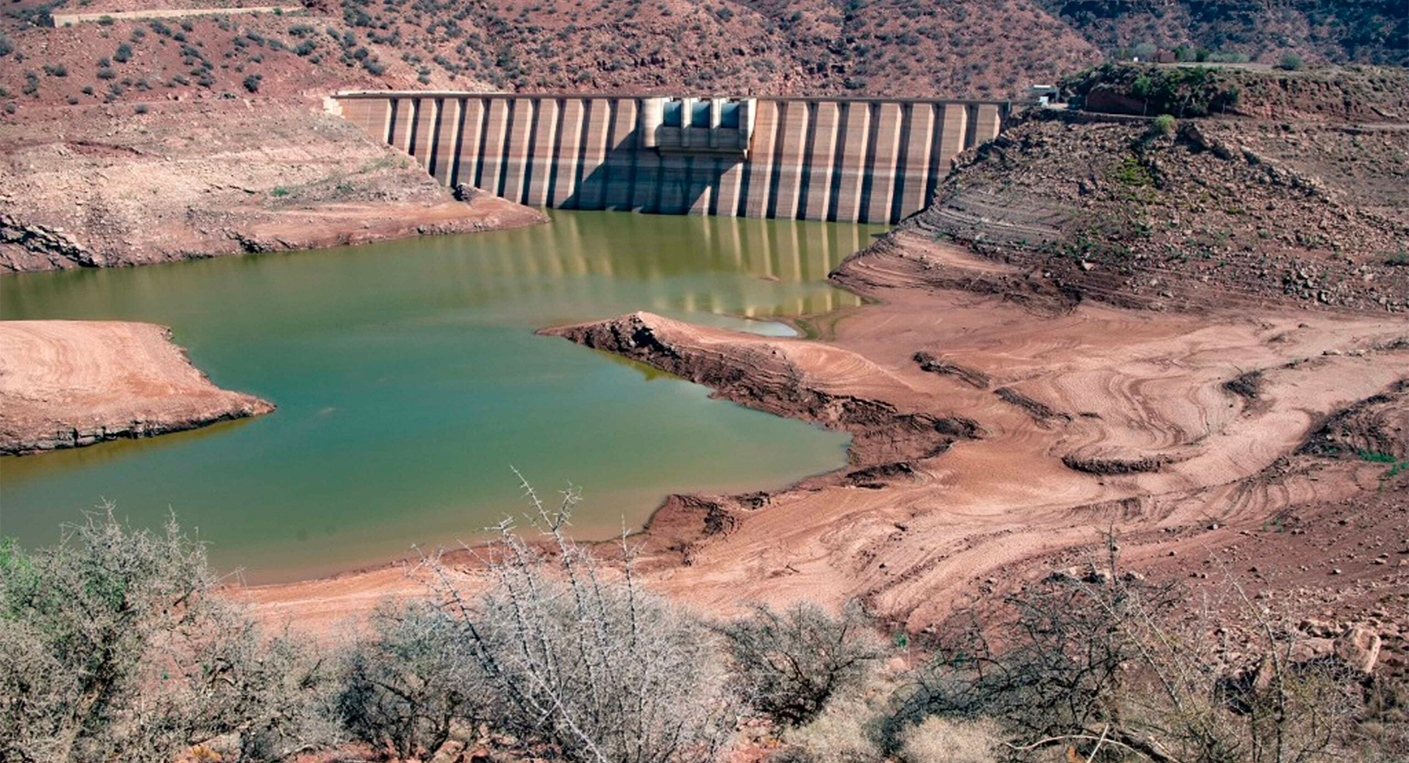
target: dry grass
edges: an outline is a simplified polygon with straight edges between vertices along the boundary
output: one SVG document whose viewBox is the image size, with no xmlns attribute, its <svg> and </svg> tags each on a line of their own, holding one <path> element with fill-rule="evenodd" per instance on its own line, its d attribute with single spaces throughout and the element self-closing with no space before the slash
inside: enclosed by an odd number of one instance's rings
<svg viewBox="0 0 1409 763">
<path fill-rule="evenodd" d="M 1000 744 L 997 724 L 988 719 L 965 721 L 932 716 L 906 730 L 902 735 L 901 758 L 907 763 L 996 763 L 995 748 Z"/>
</svg>

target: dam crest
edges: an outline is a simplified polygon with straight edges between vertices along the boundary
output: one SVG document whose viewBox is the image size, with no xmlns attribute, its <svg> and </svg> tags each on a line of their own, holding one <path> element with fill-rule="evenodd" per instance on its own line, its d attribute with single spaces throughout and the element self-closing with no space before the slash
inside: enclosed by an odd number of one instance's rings
<svg viewBox="0 0 1409 763">
<path fill-rule="evenodd" d="M 997 136 L 1012 111 L 1013 102 L 996 100 L 828 98 L 765 98 L 488 94 L 449 92 L 341 92 L 331 98 L 331 109 L 373 137 L 410 154 L 436 179 L 452 188 L 463 184 L 534 207 L 892 224 L 922 208 L 958 153 Z"/>
</svg>

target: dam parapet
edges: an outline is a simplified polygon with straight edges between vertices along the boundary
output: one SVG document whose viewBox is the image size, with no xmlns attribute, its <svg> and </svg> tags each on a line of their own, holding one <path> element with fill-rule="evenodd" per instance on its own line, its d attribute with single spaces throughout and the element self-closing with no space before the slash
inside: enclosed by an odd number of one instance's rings
<svg viewBox="0 0 1409 763">
<path fill-rule="evenodd" d="M 958 153 L 995 137 L 1008 119 L 1014 102 L 992 100 L 832 98 L 769 98 L 489 94 L 450 92 L 341 92 L 331 98 L 332 109 L 373 137 L 408 153 L 439 181 L 452 187 L 463 183 L 520 203 L 542 207 L 891 224 L 923 208 Z"/>
</svg>

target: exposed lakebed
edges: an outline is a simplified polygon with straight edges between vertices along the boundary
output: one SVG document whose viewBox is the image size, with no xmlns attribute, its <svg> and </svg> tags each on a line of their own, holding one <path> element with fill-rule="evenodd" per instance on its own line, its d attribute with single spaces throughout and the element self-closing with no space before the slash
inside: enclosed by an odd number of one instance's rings
<svg viewBox="0 0 1409 763">
<path fill-rule="evenodd" d="M 136 525 L 158 526 L 171 511 L 212 543 L 212 558 L 221 568 L 243 567 L 252 582 L 324 573 L 405 555 L 412 545 L 465 539 L 523 507 L 512 464 L 547 495 L 571 481 L 586 498 L 575 524 L 578 534 L 596 537 L 638 525 L 668 492 L 773 488 L 844 463 L 845 435 L 709 399 L 707 390 L 622 360 L 532 333 L 534 328 L 646 310 L 695 322 L 764 332 L 787 330 L 769 317 L 823 312 L 859 302 L 824 281 L 830 268 L 882 230 L 877 226 L 557 211 L 548 226 L 302 253 L 241 257 L 130 269 L 32 274 L 0 279 L 0 318 L 136 319 L 169 325 L 196 365 L 222 387 L 258 395 L 279 405 L 273 415 L 182 434 L 0 461 L 0 532 L 32 545 L 54 541 L 64 523 L 106 498 Z"/>
</svg>

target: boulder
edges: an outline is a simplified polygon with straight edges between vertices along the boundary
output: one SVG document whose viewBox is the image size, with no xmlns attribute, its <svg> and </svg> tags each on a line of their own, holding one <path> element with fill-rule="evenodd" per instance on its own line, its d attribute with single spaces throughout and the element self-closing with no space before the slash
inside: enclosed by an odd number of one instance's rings
<svg viewBox="0 0 1409 763">
<path fill-rule="evenodd" d="M 1295 642 L 1290 646 L 1287 656 L 1288 662 L 1292 665 L 1300 665 L 1323 660 L 1336 654 L 1336 643 L 1333 639 L 1321 637 L 1309 637 Z"/>
<path fill-rule="evenodd" d="M 1363 624 L 1349 626 L 1334 642 L 1334 653 L 1343 663 L 1363 674 L 1368 674 L 1373 671 L 1378 662 L 1382 644 L 1382 639 L 1376 631 Z"/>
</svg>

